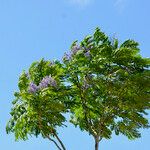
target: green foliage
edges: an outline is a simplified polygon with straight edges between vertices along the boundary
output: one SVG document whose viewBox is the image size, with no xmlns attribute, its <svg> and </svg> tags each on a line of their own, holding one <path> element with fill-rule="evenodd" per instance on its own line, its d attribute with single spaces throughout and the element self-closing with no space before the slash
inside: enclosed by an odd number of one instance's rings
<svg viewBox="0 0 150 150">
<path fill-rule="evenodd" d="M 52 62 L 42 60 L 39 62 L 34 62 L 29 69 L 28 74 L 23 72 L 19 79 L 18 88 L 19 86 L 19 91 L 14 94 L 15 98 L 11 112 L 11 118 L 8 123 L 6 129 L 8 133 L 11 132 L 15 133 L 16 140 L 21 139 L 26 140 L 30 134 L 37 136 L 40 134 L 45 138 L 54 137 L 55 136 L 61 145 L 63 150 L 65 149 L 62 143 L 57 136 L 57 127 L 64 126 L 65 119 L 64 114 L 69 112 L 70 118 L 70 122 L 84 130 L 94 137 L 96 144 L 96 150 L 97 150 L 97 143 L 104 138 L 106 139 L 110 139 L 113 132 L 117 135 L 122 134 L 131 139 L 139 138 L 141 136 L 139 128 L 148 128 L 149 124 L 146 118 L 147 112 L 145 112 L 150 109 L 150 58 L 143 58 L 139 53 L 138 43 L 133 40 L 128 40 L 119 45 L 118 39 L 111 39 L 97 27 L 94 34 L 86 37 L 78 45 L 78 41 L 73 42 L 70 49 L 71 49 L 69 54 L 65 54 L 63 58 L 63 64 L 58 61 Z M 54 142 L 59 149 L 62 150 L 51 138 L 50 140 Z"/>
<path fill-rule="evenodd" d="M 69 61 L 64 61 L 65 66 L 67 74 L 67 81 L 70 86 L 70 90 L 71 94 L 70 99 L 74 104 L 70 109 L 72 114 L 71 118 L 71 122 L 76 126 L 78 125 L 82 130 L 86 130 L 87 132 L 100 140 L 103 138 L 110 139 L 113 131 L 117 134 L 122 133 L 130 139 L 137 138 L 141 136 L 139 130 L 141 128 L 149 128 L 148 121 L 145 117 L 146 112 L 144 112 L 150 108 L 150 97 L 149 93 L 150 89 L 150 69 L 149 71 L 150 63 L 150 59 L 144 58 L 139 54 L 139 50 L 138 43 L 133 40 L 128 40 L 123 43 L 119 46 L 117 39 L 110 40 L 108 36 L 97 28 L 93 36 L 87 36 L 78 46 L 79 47 L 75 54 L 72 54 L 73 49 L 75 45 L 77 45 L 77 41 L 73 43 L 73 46 L 71 47 L 71 57 Z M 88 52 L 88 55 L 85 54 Z"/>
<path fill-rule="evenodd" d="M 48 136 L 53 136 L 54 132 L 56 132 L 56 128 L 60 126 L 63 126 L 63 122 L 67 121 L 66 120 L 63 114 L 66 113 L 66 109 L 64 104 L 65 98 L 65 88 L 62 82 L 61 81 L 63 77 L 63 70 L 62 66 L 58 61 L 54 62 L 51 66 L 51 62 L 47 61 L 44 61 L 43 59 L 39 62 L 34 62 L 29 69 L 29 73 L 28 74 L 24 72 L 22 74 L 19 79 L 19 85 L 18 83 L 19 91 L 20 92 L 15 92 L 14 97 L 15 95 L 15 99 L 13 102 L 13 107 L 11 111 L 11 115 L 12 117 L 9 121 L 6 128 L 7 132 L 14 132 L 15 134 L 16 140 L 21 139 L 26 140 L 28 137 L 28 135 L 33 135 L 38 136 L 40 133 L 44 138 Z M 56 88 L 50 85 L 46 86 L 48 87 L 42 88 L 33 93 L 29 91 L 30 87 L 30 83 L 35 83 L 39 87 L 40 83 L 45 76 L 49 76 L 50 75 L 54 78 L 57 83 L 57 84 Z"/>
</svg>

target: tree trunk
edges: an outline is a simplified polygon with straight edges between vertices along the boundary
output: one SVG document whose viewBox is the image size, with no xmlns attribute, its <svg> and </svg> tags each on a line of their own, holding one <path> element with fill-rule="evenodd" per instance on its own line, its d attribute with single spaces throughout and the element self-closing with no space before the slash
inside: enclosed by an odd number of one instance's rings
<svg viewBox="0 0 150 150">
<path fill-rule="evenodd" d="M 98 138 L 95 138 L 95 150 L 98 150 L 99 148 L 99 142 Z"/>
</svg>

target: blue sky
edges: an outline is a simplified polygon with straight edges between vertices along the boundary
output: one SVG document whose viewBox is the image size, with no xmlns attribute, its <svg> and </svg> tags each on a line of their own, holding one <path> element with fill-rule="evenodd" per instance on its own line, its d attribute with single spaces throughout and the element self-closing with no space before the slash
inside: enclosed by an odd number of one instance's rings
<svg viewBox="0 0 150 150">
<path fill-rule="evenodd" d="M 5 128 L 6 123 L 9 118 L 9 113 L 11 106 L 11 102 L 13 99 L 13 93 L 17 88 L 17 84 L 18 78 L 23 69 L 27 69 L 33 61 L 39 60 L 43 57 L 46 59 L 61 59 L 64 52 L 68 50 L 72 42 L 77 39 L 80 40 L 85 36 L 93 33 L 94 29 L 98 26 L 110 36 L 114 36 L 120 39 L 120 42 L 129 38 L 134 39 L 140 43 L 141 53 L 144 57 L 150 57 L 150 21 L 149 17 L 150 13 L 150 0 L 0 0 L 0 56 L 1 54 L 0 63 L 0 92 L 1 90 L 0 99 L 0 145 L 2 150 L 36 150 L 49 150 L 47 149 L 56 150 L 53 144 L 49 143 L 49 141 L 44 139 L 31 137 L 28 141 L 24 141 L 14 142 L 14 135 L 6 135 Z M 150 130 L 142 130 L 142 138 L 135 141 L 128 141 L 124 136 L 115 136 L 109 141 L 105 140 L 100 143 L 100 149 L 114 150 L 147 150 L 150 145 L 149 141 L 150 137 Z M 87 134 L 71 126 L 65 129 L 59 129 L 60 135 L 67 146 L 69 150 L 89 150 L 93 149 L 93 139 Z"/>
</svg>

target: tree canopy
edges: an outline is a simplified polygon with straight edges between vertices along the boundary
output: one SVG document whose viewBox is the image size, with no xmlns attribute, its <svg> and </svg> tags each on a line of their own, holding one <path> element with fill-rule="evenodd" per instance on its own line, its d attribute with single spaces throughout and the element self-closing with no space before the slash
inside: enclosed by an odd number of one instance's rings
<svg viewBox="0 0 150 150">
<path fill-rule="evenodd" d="M 70 116 L 70 122 L 76 126 L 79 126 L 81 130 L 86 131 L 95 138 L 95 150 L 98 150 L 99 142 L 103 139 L 110 139 L 113 132 L 117 135 L 121 133 L 131 139 L 139 138 L 141 135 L 139 129 L 149 127 L 148 119 L 146 118 L 147 112 L 150 108 L 150 58 L 143 58 L 140 54 L 139 44 L 135 41 L 130 39 L 120 44 L 116 38 L 110 38 L 97 27 L 94 34 L 86 37 L 79 43 L 76 40 L 71 46 L 69 53 L 65 53 L 63 57 L 63 61 L 56 61 L 52 62 L 43 60 L 33 63 L 29 69 L 28 73 L 23 72 L 19 79 L 19 92 L 15 92 L 15 98 L 11 112 L 11 118 L 8 123 L 7 128 L 7 132 L 14 132 L 16 139 L 27 139 L 28 135 L 37 135 L 41 134 L 44 138 L 48 138 L 55 143 L 58 149 L 63 150 L 66 148 L 58 136 L 57 127 L 64 126 L 65 121 L 67 120 L 63 114 L 68 113 Z M 53 139 L 55 137 L 59 144 Z"/>
<path fill-rule="evenodd" d="M 28 139 L 28 135 L 33 135 L 37 136 L 41 134 L 43 138 L 47 138 L 53 142 L 54 142 L 58 149 L 61 149 L 53 138 L 51 137 L 55 137 L 62 146 L 63 150 L 65 148 L 57 134 L 56 128 L 60 126 L 64 126 L 64 123 L 66 120 L 63 114 L 67 112 L 64 103 L 65 97 L 64 86 L 62 81 L 63 70 L 60 63 L 56 61 L 57 62 L 44 61 L 43 59 L 39 62 L 34 62 L 29 69 L 29 72 L 23 72 L 19 79 L 18 88 L 19 86 L 19 92 L 15 92 L 14 97 L 15 95 L 15 99 L 13 102 L 13 107 L 11 111 L 12 118 L 9 121 L 6 128 L 7 132 L 14 132 L 16 140 L 21 139 L 25 140 Z"/>
<path fill-rule="evenodd" d="M 96 143 L 96 147 L 98 147 L 98 143 L 102 138 L 110 139 L 113 130 L 117 134 L 122 133 L 130 139 L 137 138 L 141 136 L 139 130 L 141 128 L 149 128 L 148 121 L 145 117 L 146 110 L 150 108 L 150 72 L 149 67 L 150 63 L 150 59 L 144 58 L 139 54 L 139 50 L 138 43 L 133 40 L 128 40 L 123 43 L 119 45 L 117 39 L 111 39 L 97 28 L 93 36 L 87 36 L 78 46 L 77 42 L 74 42 L 71 48 L 71 53 L 67 55 L 70 57 L 64 59 L 65 67 L 67 70 L 67 81 L 71 84 L 70 89 L 72 93 L 71 101 L 75 104 L 70 108 L 72 113 L 72 117 L 71 121 L 74 125 L 78 125 L 81 129 L 81 130 L 85 130 L 95 138 Z"/>
</svg>

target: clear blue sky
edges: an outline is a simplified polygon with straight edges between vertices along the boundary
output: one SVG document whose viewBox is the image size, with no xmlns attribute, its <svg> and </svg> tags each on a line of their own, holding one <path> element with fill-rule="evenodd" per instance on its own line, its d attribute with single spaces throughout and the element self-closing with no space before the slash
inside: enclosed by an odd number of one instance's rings
<svg viewBox="0 0 150 150">
<path fill-rule="evenodd" d="M 76 39 L 82 40 L 81 39 L 88 34 L 93 33 L 95 27 L 99 26 L 104 31 L 111 36 L 114 36 L 118 38 L 122 41 L 129 38 L 137 40 L 140 44 L 141 54 L 146 57 L 150 56 L 150 0 L 0 0 L 0 79 L 0 149 L 5 150 L 56 150 L 53 144 L 48 141 L 41 138 L 36 138 L 32 137 L 27 141 L 14 142 L 14 135 L 6 135 L 5 128 L 6 123 L 9 118 L 9 113 L 11 106 L 11 102 L 13 98 L 13 93 L 17 88 L 17 84 L 18 78 L 23 69 L 28 69 L 31 63 L 44 57 L 46 59 L 60 59 L 64 52 L 68 50 L 72 42 Z M 100 145 L 100 150 L 148 150 L 150 146 L 150 130 L 144 130 L 142 133 L 142 138 L 135 141 L 128 141 L 124 136 L 115 136 L 109 141 L 104 140 Z M 69 150 L 93 150 L 93 143 L 92 138 L 85 133 L 75 129 L 72 126 L 66 129 L 60 129 L 60 134 L 64 142 L 67 146 Z"/>
</svg>

